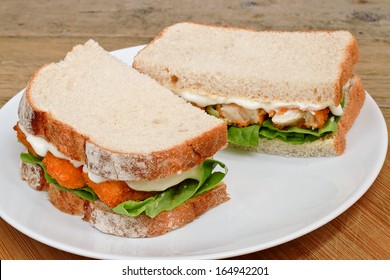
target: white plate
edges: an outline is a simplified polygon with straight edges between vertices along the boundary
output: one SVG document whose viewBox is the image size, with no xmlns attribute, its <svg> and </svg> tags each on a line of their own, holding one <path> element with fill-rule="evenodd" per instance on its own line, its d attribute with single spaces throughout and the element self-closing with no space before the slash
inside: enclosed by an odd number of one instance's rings
<svg viewBox="0 0 390 280">
<path fill-rule="evenodd" d="M 225 180 L 231 197 L 230 201 L 211 210 L 197 220 L 183 228 L 159 237 L 146 239 L 127 239 L 104 234 L 93 228 L 79 217 L 64 214 L 53 207 L 47 199 L 47 194 L 30 189 L 27 184 L 19 179 L 19 154 L 24 148 L 18 143 L 12 127 L 17 122 L 17 108 L 21 95 L 19 93 L 0 110 L 0 153 L 2 157 L 2 165 L 0 169 L 0 213 L 2 218 L 18 230 L 39 241 L 56 248 L 73 253 L 94 258 L 109 259 L 161 259 L 218 259 L 250 253 L 271 247 L 299 237 L 329 222 L 348 208 L 364 194 L 376 178 L 384 162 L 387 150 L 387 131 L 385 122 L 380 110 L 369 94 L 359 116 L 347 137 L 347 148 L 343 156 L 331 158 L 289 158 L 244 152 L 228 149 L 217 154 L 216 158 L 226 163 L 229 168 L 229 173 Z M 112 52 L 113 54 L 128 63 L 142 46 Z"/>
</svg>

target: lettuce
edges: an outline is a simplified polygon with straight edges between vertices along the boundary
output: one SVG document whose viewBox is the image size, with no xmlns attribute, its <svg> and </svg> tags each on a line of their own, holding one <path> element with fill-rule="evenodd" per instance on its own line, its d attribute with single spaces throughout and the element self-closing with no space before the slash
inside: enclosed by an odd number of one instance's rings
<svg viewBox="0 0 390 280">
<path fill-rule="evenodd" d="M 327 120 L 322 128 L 318 129 L 313 129 L 294 127 L 289 127 L 285 129 L 279 129 L 273 125 L 272 121 L 268 119 L 269 120 L 264 121 L 262 125 L 253 125 L 241 128 L 233 126 L 228 127 L 228 142 L 244 146 L 257 146 L 258 144 L 259 138 L 263 138 L 271 140 L 274 139 L 278 139 L 288 143 L 298 145 L 307 142 L 315 141 L 330 133 L 337 131 L 337 124 L 339 117 L 332 116 Z"/>
<path fill-rule="evenodd" d="M 153 218 L 163 211 L 171 210 L 180 205 L 189 199 L 213 188 L 223 179 L 227 171 L 226 165 L 221 162 L 212 159 L 208 159 L 202 163 L 201 176 L 200 180 L 187 179 L 177 185 L 159 193 L 142 201 L 126 201 L 113 208 L 113 211 L 119 214 L 130 216 L 136 216 L 143 213 L 152 218 Z M 212 172 L 214 168 L 218 165 L 224 169 L 224 172 Z"/>
<path fill-rule="evenodd" d="M 148 198 L 142 201 L 126 201 L 118 205 L 112 209 L 116 213 L 129 216 L 137 216 L 143 212 L 150 217 L 153 218 L 161 212 L 166 210 L 170 210 L 180 205 L 190 198 L 200 194 L 209 190 L 216 186 L 223 179 L 227 172 L 227 168 L 223 163 L 213 159 L 207 159 L 202 163 L 201 170 L 201 176 L 199 181 L 192 179 L 185 180 L 177 185 Z M 94 191 L 89 186 L 77 189 L 70 189 L 62 187 L 55 179 L 48 174 L 45 164 L 42 162 L 42 158 L 37 157 L 29 153 L 23 153 L 19 156 L 23 162 L 35 164 L 41 166 L 44 172 L 44 176 L 47 182 L 54 185 L 62 191 L 69 191 L 80 197 L 93 202 L 99 198 Z M 223 172 L 217 171 L 213 172 L 216 166 L 220 166 L 225 171 Z"/>
<path fill-rule="evenodd" d="M 37 164 L 38 165 L 43 169 L 45 180 L 49 183 L 54 185 L 58 188 L 63 191 L 69 191 L 82 198 L 90 201 L 94 201 L 98 199 L 98 197 L 95 192 L 91 188 L 86 186 L 82 188 L 76 189 L 70 189 L 63 187 L 52 177 L 48 174 L 46 167 L 42 161 L 42 158 L 37 157 L 33 155 L 30 153 L 22 153 L 20 156 L 21 160 L 25 163 Z"/>
<path fill-rule="evenodd" d="M 258 145 L 259 137 L 260 125 L 249 125 L 251 126 L 243 127 L 229 126 L 228 129 L 228 142 L 233 143 L 244 146 L 256 146 Z"/>
</svg>

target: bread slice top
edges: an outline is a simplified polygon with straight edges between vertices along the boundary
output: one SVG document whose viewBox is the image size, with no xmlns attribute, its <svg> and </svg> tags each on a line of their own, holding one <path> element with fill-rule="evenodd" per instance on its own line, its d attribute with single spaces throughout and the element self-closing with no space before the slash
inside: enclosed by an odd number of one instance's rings
<svg viewBox="0 0 390 280">
<path fill-rule="evenodd" d="M 281 102 L 288 103 L 292 101 L 316 105 L 338 105 L 341 99 L 342 87 L 352 75 L 352 66 L 358 62 L 359 54 L 356 40 L 349 31 L 312 31 L 308 32 L 266 31 L 221 27 L 191 23 L 179 23 L 165 29 L 135 57 L 133 66 L 140 71 L 149 75 L 170 89 L 179 92 L 183 91 L 200 94 L 242 98 L 262 102 Z"/>
<path fill-rule="evenodd" d="M 117 59 L 103 49 L 95 42 L 91 40 L 85 44 L 77 46 L 60 62 L 48 64 L 36 72 L 27 85 L 26 94 L 19 107 L 20 124 L 31 133 L 44 137 L 66 156 L 84 162 L 97 174 L 110 179 L 135 180 L 150 180 L 166 176 L 193 167 L 212 155 L 218 150 L 226 146 L 226 126 L 224 122 L 208 115 L 204 112 L 181 99 L 149 77 L 138 72 Z"/>
</svg>

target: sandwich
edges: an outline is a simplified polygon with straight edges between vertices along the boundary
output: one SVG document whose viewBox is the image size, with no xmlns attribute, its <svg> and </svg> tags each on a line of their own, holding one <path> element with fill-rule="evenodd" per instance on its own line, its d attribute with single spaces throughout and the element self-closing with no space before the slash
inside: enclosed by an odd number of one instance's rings
<svg viewBox="0 0 390 280">
<path fill-rule="evenodd" d="M 210 209 L 226 202 L 229 198 L 223 179 L 227 171 L 225 164 L 213 158 L 216 152 L 227 146 L 226 125 L 223 121 L 211 116 L 178 97 L 149 77 L 140 73 L 117 59 L 90 39 L 86 44 L 74 47 L 62 61 L 42 66 L 31 78 L 21 99 L 18 110 L 19 119 L 14 127 L 18 139 L 27 149 L 21 156 L 21 177 L 34 189 L 47 191 L 49 199 L 54 206 L 66 213 L 80 216 L 94 227 L 105 233 L 126 237 L 140 238 L 158 236 L 188 224 Z"/>
<path fill-rule="evenodd" d="M 133 62 L 133 67 L 139 71 L 150 76 L 164 86 L 196 106 L 202 108 L 210 114 L 226 121 L 228 126 L 228 141 L 233 146 L 247 150 L 279 155 L 305 157 L 342 155 L 346 146 L 346 135 L 359 113 L 365 99 L 365 93 L 360 77 L 353 72 L 353 66 L 359 61 L 359 52 L 356 40 L 350 32 L 341 30 L 337 31 L 298 31 L 294 32 L 282 31 L 258 31 L 246 29 L 222 27 L 192 23 L 178 23 L 165 29 L 153 40 L 137 54 Z"/>
</svg>

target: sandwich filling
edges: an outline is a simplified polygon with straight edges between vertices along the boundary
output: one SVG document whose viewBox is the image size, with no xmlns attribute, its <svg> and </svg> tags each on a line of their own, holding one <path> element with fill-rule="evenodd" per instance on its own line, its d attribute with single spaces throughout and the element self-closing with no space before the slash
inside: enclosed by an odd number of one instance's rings
<svg viewBox="0 0 390 280">
<path fill-rule="evenodd" d="M 18 140 L 27 148 L 28 152 L 20 155 L 22 162 L 39 165 L 42 169 L 46 181 L 64 191 L 69 191 L 82 198 L 90 201 L 101 200 L 115 212 L 122 215 L 137 216 L 143 213 L 153 218 L 161 212 L 173 209 L 193 197 L 201 194 L 217 186 L 225 176 L 227 169 L 223 163 L 209 158 L 201 164 L 186 171 L 153 181 L 119 181 L 109 180 L 90 172 L 86 164 L 68 158 L 56 149 L 56 147 L 41 137 L 30 134 L 18 123 L 14 128 L 17 133 Z M 221 171 L 213 171 L 218 165 Z"/>
<path fill-rule="evenodd" d="M 276 102 L 263 102 L 232 97 L 225 97 L 209 94 L 201 95 L 183 91 L 175 93 L 195 105 L 205 110 L 209 114 L 225 120 L 228 125 L 228 138 L 229 142 L 244 146 L 257 146 L 259 138 L 271 139 L 278 139 L 293 144 L 300 144 L 317 140 L 331 133 L 337 131 L 337 122 L 343 113 L 344 99 L 352 84 L 352 78 L 342 87 L 342 99 L 339 105 L 331 104 L 322 104 L 320 105 L 312 104 Z"/>
</svg>

